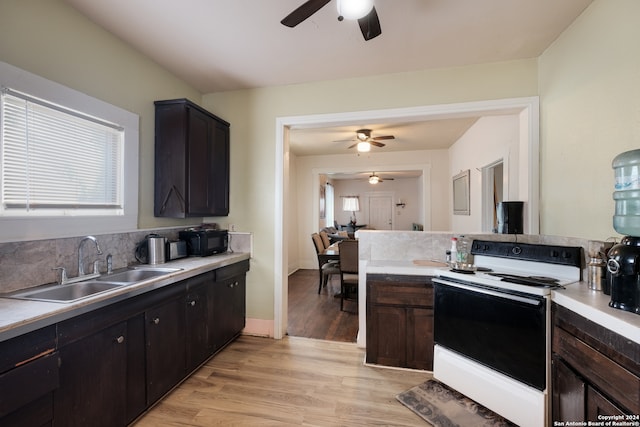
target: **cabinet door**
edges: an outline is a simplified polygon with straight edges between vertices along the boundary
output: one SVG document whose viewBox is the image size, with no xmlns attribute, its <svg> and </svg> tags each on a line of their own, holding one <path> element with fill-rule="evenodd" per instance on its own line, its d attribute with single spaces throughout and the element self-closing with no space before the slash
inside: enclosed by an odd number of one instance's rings
<svg viewBox="0 0 640 427">
<path fill-rule="evenodd" d="M 176 100 L 156 101 L 155 158 L 154 215 L 169 217 L 218 216 L 229 215 L 229 124 L 198 106 L 184 99 Z"/>
<path fill-rule="evenodd" d="M 433 289 L 430 277 L 419 276 L 387 275 L 374 274 L 367 277 L 367 340 L 366 359 L 368 363 L 408 368 L 433 370 Z"/>
<path fill-rule="evenodd" d="M 433 337 L 433 310 L 425 308 L 409 308 L 407 311 L 407 332 L 406 355 L 406 367 L 416 369 L 433 370 L 433 348 L 434 344 Z"/>
<path fill-rule="evenodd" d="M 212 354 L 212 346 L 210 338 L 210 333 L 208 301 L 208 291 L 209 287 L 205 284 L 191 290 L 186 297 L 186 355 L 187 371 L 190 372 L 196 368 Z"/>
<path fill-rule="evenodd" d="M 122 322 L 59 349 L 60 359 L 60 388 L 55 392 L 54 403 L 55 424 L 67 426 L 126 426 L 126 386 L 127 368 L 126 364 L 127 354 L 126 344 L 127 340 L 127 323 Z"/>
<path fill-rule="evenodd" d="M 206 214 L 210 213 L 209 203 L 211 180 L 211 170 L 213 166 L 213 153 L 211 147 L 211 126 L 212 119 L 200 111 L 193 108 L 188 108 L 187 177 L 188 177 L 187 192 L 187 209 L 188 215 Z"/>
<path fill-rule="evenodd" d="M 217 121 L 213 121 L 210 146 L 211 156 L 210 179 L 209 196 L 209 214 L 217 216 L 225 216 L 229 214 L 229 193 L 230 153 L 229 126 Z"/>
<path fill-rule="evenodd" d="M 405 308 L 401 307 L 371 304 L 367 309 L 367 353 L 366 358 L 368 363 L 373 363 L 388 366 L 392 366 L 401 367 L 406 365 L 407 317 Z"/>
<path fill-rule="evenodd" d="M 211 296 L 212 300 L 212 310 L 211 314 L 212 318 L 211 326 L 213 347 L 215 351 L 219 350 L 240 333 L 245 326 L 246 296 L 246 287 L 245 276 L 237 276 L 237 277 L 217 282 L 214 285 L 214 290 Z"/>
<path fill-rule="evenodd" d="M 152 404 L 166 393 L 184 377 L 186 368 L 185 355 L 185 307 L 183 298 L 176 298 L 145 312 L 146 347 L 147 351 L 146 358 L 147 364 L 146 368 L 147 378 L 147 404 Z"/>
<path fill-rule="evenodd" d="M 560 357 L 554 355 L 552 359 L 552 417 L 553 421 L 561 421 L 574 420 L 579 421 L 585 419 L 586 411 L 585 405 L 586 389 L 586 385 L 582 379 L 572 371 Z"/>
<path fill-rule="evenodd" d="M 587 420 L 592 421 L 598 421 L 602 419 L 598 416 L 607 415 L 623 415 L 627 413 L 620 408 L 604 396 L 597 390 L 593 387 L 587 386 Z"/>
</svg>

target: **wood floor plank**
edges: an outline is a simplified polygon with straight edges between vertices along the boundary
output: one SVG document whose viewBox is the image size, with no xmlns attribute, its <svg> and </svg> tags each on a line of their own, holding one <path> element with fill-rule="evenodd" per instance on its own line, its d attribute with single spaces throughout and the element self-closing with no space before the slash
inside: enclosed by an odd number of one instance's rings
<svg viewBox="0 0 640 427">
<path fill-rule="evenodd" d="M 340 310 L 340 299 L 333 296 L 340 291 L 340 277 L 334 276 L 318 295 L 318 270 L 299 270 L 288 277 L 288 315 L 287 334 L 291 336 L 303 337 L 345 342 L 356 342 L 358 330 L 358 314 Z M 345 302 L 347 309 L 354 310 L 356 306 L 354 302 Z"/>
<path fill-rule="evenodd" d="M 395 400 L 395 395 L 432 377 L 425 372 L 379 368 L 364 365 L 364 351 L 353 343 L 337 342 L 291 337 L 280 340 L 259 337 L 241 336 L 223 351 L 215 356 L 138 421 L 135 427 L 158 426 L 361 426 L 422 426 L 429 425 Z"/>
</svg>

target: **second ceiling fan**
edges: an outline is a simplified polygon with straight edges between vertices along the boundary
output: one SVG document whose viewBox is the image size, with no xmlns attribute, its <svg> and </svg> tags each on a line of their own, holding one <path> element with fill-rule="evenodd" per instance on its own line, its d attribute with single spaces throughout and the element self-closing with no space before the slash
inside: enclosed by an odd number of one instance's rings
<svg viewBox="0 0 640 427">
<path fill-rule="evenodd" d="M 338 20 L 349 19 L 353 20 L 357 19 L 363 36 L 366 42 L 382 34 L 379 20 L 375 7 L 372 0 L 337 0 L 338 15 Z M 310 17 L 332 0 L 308 0 L 280 21 L 284 26 L 294 27 Z"/>
<path fill-rule="evenodd" d="M 360 129 L 356 131 L 356 138 L 348 141 L 356 141 L 354 144 L 348 147 L 350 149 L 356 147 L 359 152 L 369 152 L 372 145 L 378 147 L 384 147 L 386 144 L 378 141 L 385 140 L 390 140 L 396 138 L 392 135 L 387 135 L 372 137 L 370 129 Z"/>
</svg>

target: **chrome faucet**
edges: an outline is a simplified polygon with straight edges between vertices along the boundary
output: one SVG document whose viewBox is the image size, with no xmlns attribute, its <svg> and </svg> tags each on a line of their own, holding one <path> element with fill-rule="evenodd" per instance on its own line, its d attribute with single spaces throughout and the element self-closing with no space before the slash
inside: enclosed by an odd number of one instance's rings
<svg viewBox="0 0 640 427">
<path fill-rule="evenodd" d="M 83 259 L 83 243 L 87 240 L 94 241 L 95 245 L 98 255 L 103 254 L 99 246 L 97 239 L 93 236 L 85 236 L 80 242 L 78 248 L 78 278 L 86 275 L 84 270 Z M 95 267 L 94 263 L 94 274 L 96 274 Z"/>
</svg>

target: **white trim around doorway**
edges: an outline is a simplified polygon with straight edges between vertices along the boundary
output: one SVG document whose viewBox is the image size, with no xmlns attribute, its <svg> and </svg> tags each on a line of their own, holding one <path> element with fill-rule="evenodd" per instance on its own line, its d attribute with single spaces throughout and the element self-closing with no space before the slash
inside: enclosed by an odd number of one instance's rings
<svg viewBox="0 0 640 427">
<path fill-rule="evenodd" d="M 286 333 L 287 319 L 287 268 L 288 250 L 286 246 L 288 210 L 286 205 L 289 194 L 288 184 L 289 176 L 289 152 L 288 129 L 293 128 L 308 128 L 346 125 L 377 121 L 412 121 L 454 118 L 480 114 L 490 115 L 495 114 L 508 114 L 521 112 L 526 126 L 522 136 L 521 146 L 528 157 L 528 163 L 518 165 L 523 168 L 519 185 L 527 189 L 528 199 L 528 208 L 525 214 L 529 233 L 535 234 L 539 233 L 539 97 L 526 97 L 484 101 L 365 111 L 280 117 L 276 117 L 275 201 L 274 224 L 274 339 L 282 339 Z"/>
</svg>

